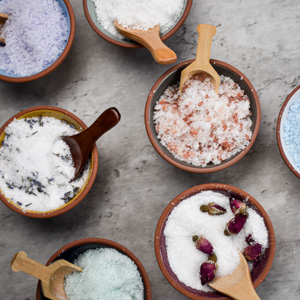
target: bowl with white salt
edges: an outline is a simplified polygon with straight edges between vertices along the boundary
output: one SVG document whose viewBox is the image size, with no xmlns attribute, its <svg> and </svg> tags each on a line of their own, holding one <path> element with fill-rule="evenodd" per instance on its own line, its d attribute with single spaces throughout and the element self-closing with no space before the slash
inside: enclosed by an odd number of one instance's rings
<svg viewBox="0 0 300 300">
<path fill-rule="evenodd" d="M 143 46 L 127 38 L 119 33 L 114 24 L 115 19 L 122 26 L 127 28 L 146 31 L 160 24 L 160 35 L 163 42 L 174 34 L 181 26 L 183 24 L 189 13 L 192 5 L 192 0 L 154 0 L 150 1 L 144 0 L 140 1 L 104 0 L 83 0 L 84 9 L 86 17 L 90 25 L 97 34 L 110 43 L 123 47 L 130 48 L 139 48 Z"/>
<path fill-rule="evenodd" d="M 157 261 L 162 272 L 171 285 L 187 297 L 200 300 L 209 299 L 230 299 L 224 295 L 213 290 L 208 284 L 216 277 L 230 275 L 239 264 L 238 252 L 242 252 L 248 261 L 254 288 L 260 285 L 267 275 L 271 267 L 275 253 L 275 235 L 271 221 L 264 209 L 252 196 L 237 188 L 230 185 L 216 184 L 204 184 L 189 189 L 180 194 L 171 201 L 162 213 L 157 226 L 155 236 L 155 249 Z"/>
<path fill-rule="evenodd" d="M 100 238 L 87 238 L 72 242 L 64 246 L 55 253 L 48 261 L 46 265 L 50 264 L 56 260 L 63 259 L 73 263 L 83 268 L 83 272 L 73 273 L 65 278 L 65 292 L 68 300 L 96 299 L 124 299 L 151 300 L 151 288 L 149 279 L 145 269 L 139 260 L 133 253 L 123 246 L 113 241 Z M 37 290 L 36 299 L 41 300 L 48 299 L 43 296 L 39 282 Z"/>
<path fill-rule="evenodd" d="M 180 63 L 163 74 L 152 87 L 147 100 L 145 110 L 145 126 L 150 141 L 155 149 L 166 161 L 175 166 L 186 171 L 198 173 L 208 173 L 218 171 L 231 166 L 240 160 L 251 148 L 258 134 L 261 116 L 261 111 L 259 99 L 255 90 L 251 83 L 243 73 L 227 63 L 211 59 L 210 62 L 220 76 L 220 85 L 219 94 L 215 94 L 214 85 L 209 76 L 202 73 L 193 76 L 186 83 L 181 93 L 179 90 L 180 72 L 194 60 L 190 60 Z"/>
<path fill-rule="evenodd" d="M 84 122 L 72 113 L 61 108 L 49 106 L 39 106 L 26 109 L 18 113 L 9 119 L 0 129 L 0 199 L 7 206 L 19 214 L 34 218 L 48 218 L 60 215 L 70 210 L 83 200 L 91 188 L 96 177 L 98 166 L 98 152 L 95 144 L 87 163 L 79 177 L 73 180 L 75 169 L 70 149 L 62 139 L 63 136 L 70 136 L 82 131 L 87 128 Z"/>
<path fill-rule="evenodd" d="M 73 10 L 69 0 L 43 0 L 39 1 L 27 0 L 0 0 L 0 12 L 8 15 L 8 19 L 0 30 L 0 34 L 5 40 L 5 45 L 0 46 L 0 80 L 11 82 L 26 82 L 38 79 L 48 74 L 57 68 L 64 60 L 67 56 L 71 48 L 74 39 L 75 31 L 75 19 Z"/>
<path fill-rule="evenodd" d="M 300 179 L 300 149 L 299 151 L 300 138 L 300 86 L 297 86 L 288 96 L 282 106 L 278 117 L 276 133 L 278 146 L 282 157 L 285 162 L 292 172 Z"/>
</svg>

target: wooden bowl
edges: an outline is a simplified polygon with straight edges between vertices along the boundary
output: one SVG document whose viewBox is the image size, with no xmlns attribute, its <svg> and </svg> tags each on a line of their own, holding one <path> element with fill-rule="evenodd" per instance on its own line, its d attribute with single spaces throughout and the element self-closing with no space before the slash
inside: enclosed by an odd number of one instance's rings
<svg viewBox="0 0 300 300">
<path fill-rule="evenodd" d="M 3 195 L 0 189 L 0 198 L 3 203 L 14 211 L 22 215 L 33 218 L 48 218 L 60 215 L 68 211 L 77 205 L 87 194 L 91 188 L 93 184 L 96 177 L 98 166 L 98 153 L 96 145 L 95 145 L 92 151 L 91 156 L 91 161 L 89 173 L 88 178 L 85 184 L 78 192 L 74 198 L 67 203 L 60 207 L 56 209 L 50 211 L 42 212 L 26 210 L 26 211 L 10 200 Z M 35 107 L 29 108 L 18 113 L 9 119 L 0 129 L 0 146 L 5 137 L 5 128 L 15 119 L 35 117 L 43 116 L 54 117 L 58 119 L 63 120 L 74 126 L 78 131 L 82 131 L 87 128 L 86 124 L 76 116 L 70 112 L 64 109 L 56 107 L 48 106 L 39 106 Z"/>
<path fill-rule="evenodd" d="M 157 137 L 157 134 L 153 118 L 155 105 L 168 86 L 173 85 L 180 81 L 180 75 L 182 70 L 195 60 L 189 60 L 178 64 L 167 71 L 158 79 L 152 88 L 148 96 L 145 109 L 145 124 L 147 133 L 151 143 L 155 149 L 166 161 L 175 166 L 186 171 L 197 173 L 208 173 L 222 170 L 233 165 L 246 155 L 246 153 L 250 150 L 256 139 L 259 129 L 261 117 L 261 111 L 259 99 L 255 90 L 251 83 L 245 75 L 232 66 L 224 62 L 212 59 L 209 61 L 218 73 L 218 74 L 228 76 L 242 88 L 248 96 L 250 100 L 250 106 L 252 113 L 251 119 L 253 124 L 252 125 L 251 130 L 253 134 L 249 144 L 245 149 L 228 159 L 217 165 L 210 163 L 205 167 L 197 166 L 181 161 L 176 158 L 162 145 Z"/>
<path fill-rule="evenodd" d="M 11 82 L 27 82 L 35 80 L 43 77 L 47 75 L 53 71 L 64 61 L 68 54 L 70 50 L 73 43 L 75 32 L 75 18 L 73 10 L 69 0 L 56 0 L 59 4 L 62 9 L 64 16 L 66 17 L 69 30 L 69 37 L 66 45 L 64 50 L 53 64 L 39 73 L 31 75 L 32 76 L 22 77 L 12 74 L 10 74 L 0 70 L 0 80 Z"/>
<path fill-rule="evenodd" d="M 277 124 L 276 132 L 277 142 L 281 155 L 283 159 L 292 172 L 299 178 L 300 178 L 300 169 L 298 169 L 293 165 L 292 161 L 293 161 L 289 154 L 286 152 L 285 148 L 285 144 L 283 136 L 283 127 L 290 107 L 300 96 L 300 85 L 299 85 L 289 94 L 282 106 L 278 117 Z"/>
<path fill-rule="evenodd" d="M 269 234 L 269 246 L 266 250 L 260 262 L 253 269 L 251 273 L 254 287 L 257 288 L 266 277 L 272 265 L 275 253 L 275 233 L 270 219 L 261 205 L 251 196 L 245 192 L 233 186 L 222 184 L 210 183 L 196 186 L 185 191 L 174 198 L 168 205 L 163 212 L 158 222 L 155 235 L 155 250 L 157 261 L 162 272 L 171 285 L 184 295 L 190 299 L 201 300 L 214 299 L 223 300 L 227 300 L 231 299 L 218 292 L 205 292 L 193 289 L 180 282 L 172 270 L 168 261 L 164 231 L 167 219 L 174 208 L 182 201 L 202 191 L 210 190 L 218 192 L 235 198 L 241 200 L 247 199 L 247 205 L 255 210 L 259 215 L 263 217 L 265 224 Z"/>
<path fill-rule="evenodd" d="M 124 40 L 114 36 L 111 33 L 104 29 L 102 25 L 98 21 L 96 16 L 95 7 L 93 0 L 83 0 L 84 11 L 87 19 L 90 25 L 97 34 L 107 41 L 111 43 L 122 47 L 129 48 L 142 48 L 142 45 L 130 40 Z M 186 4 L 185 10 L 182 13 L 177 23 L 167 32 L 160 38 L 164 41 L 173 35 L 182 25 L 186 19 L 190 11 L 192 4 L 193 0 L 185 0 Z"/>
<path fill-rule="evenodd" d="M 97 238 L 88 238 L 84 239 L 77 240 L 66 245 L 61 248 L 53 254 L 46 264 L 47 265 L 58 259 L 64 259 L 72 263 L 78 256 L 86 251 L 91 249 L 106 248 L 110 248 L 115 249 L 119 252 L 129 257 L 136 265 L 141 275 L 144 286 L 144 300 L 151 300 L 151 288 L 149 279 L 145 269 L 141 263 L 135 255 L 123 246 L 113 241 L 105 239 Z M 40 280 L 37 287 L 36 300 L 42 300 L 49 299 L 44 297 L 41 291 Z"/>
</svg>

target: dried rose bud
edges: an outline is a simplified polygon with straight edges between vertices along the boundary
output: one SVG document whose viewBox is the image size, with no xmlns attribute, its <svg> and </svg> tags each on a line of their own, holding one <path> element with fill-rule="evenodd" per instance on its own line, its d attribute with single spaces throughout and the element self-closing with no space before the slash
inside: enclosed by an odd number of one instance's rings
<svg viewBox="0 0 300 300">
<path fill-rule="evenodd" d="M 251 261 L 255 260 L 259 257 L 261 256 L 262 250 L 262 245 L 261 245 L 257 243 L 252 245 L 251 245 L 245 248 L 243 253 L 246 258 L 246 259 Z"/>
<path fill-rule="evenodd" d="M 228 236 L 235 234 L 237 234 L 241 231 L 245 224 L 248 217 L 247 215 L 241 214 L 236 214 L 235 217 L 228 222 L 224 231 L 224 234 Z"/>
<path fill-rule="evenodd" d="M 246 241 L 248 245 L 251 245 L 255 243 L 255 242 L 251 234 L 250 234 L 246 237 Z"/>
<path fill-rule="evenodd" d="M 247 205 L 242 201 L 236 199 L 230 198 L 233 200 L 230 202 L 230 206 L 233 213 L 236 214 L 240 213 L 243 214 L 247 214 Z"/>
<path fill-rule="evenodd" d="M 205 238 L 203 236 L 197 237 L 199 236 L 193 236 L 193 240 L 195 243 L 196 248 L 201 251 L 209 255 L 211 255 L 213 252 L 213 248 L 209 241 Z"/>
<path fill-rule="evenodd" d="M 201 205 L 200 210 L 203 212 L 208 212 L 209 215 L 222 215 L 226 213 L 226 209 L 218 205 L 213 202 L 206 205 Z"/>
<path fill-rule="evenodd" d="M 207 261 L 201 264 L 200 270 L 201 284 L 204 285 L 212 281 L 215 277 L 217 269 L 217 264 L 211 261 Z"/>
</svg>

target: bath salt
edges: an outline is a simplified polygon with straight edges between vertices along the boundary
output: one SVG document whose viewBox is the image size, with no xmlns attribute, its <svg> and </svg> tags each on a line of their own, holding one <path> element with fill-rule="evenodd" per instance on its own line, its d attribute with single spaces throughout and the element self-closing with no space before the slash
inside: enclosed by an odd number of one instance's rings
<svg viewBox="0 0 300 300">
<path fill-rule="evenodd" d="M 68 145 L 62 140 L 61 136 L 69 136 L 79 133 L 73 126 L 66 122 L 52 117 L 35 117 L 31 118 L 14 119 L 5 129 L 5 139 L 1 142 L 0 155 L 0 190 L 3 195 L 25 211 L 30 211 L 45 212 L 58 208 L 71 200 L 77 194 L 87 181 L 89 174 L 89 168 L 90 162 L 86 165 L 82 175 L 75 180 L 71 182 L 75 174 L 75 168 Z"/>
<path fill-rule="evenodd" d="M 229 197 L 217 192 L 211 191 L 203 191 L 182 201 L 173 209 L 166 222 L 164 233 L 167 249 L 167 256 L 171 268 L 181 282 L 194 289 L 208 292 L 213 290 L 207 285 L 202 285 L 200 279 L 200 265 L 208 259 L 208 255 L 197 249 L 192 239 L 194 235 L 205 237 L 211 244 L 217 257 L 217 263 L 218 267 L 216 276 L 225 276 L 230 274 L 235 270 L 239 263 L 238 251 L 242 252 L 248 245 L 245 239 L 251 234 L 254 241 L 262 245 L 263 253 L 268 246 L 268 232 L 263 219 L 256 211 L 248 207 L 247 211 L 249 215 L 245 225 L 241 231 L 236 235 L 227 236 L 223 233 L 226 225 L 234 216 L 233 212 L 231 211 Z M 226 209 L 226 213 L 222 215 L 213 216 L 200 211 L 199 206 L 213 202 Z"/>
<path fill-rule="evenodd" d="M 249 145 L 252 135 L 251 126 L 252 126 L 250 105 L 250 101 L 248 97 L 234 81 L 228 77 L 221 75 L 220 80 L 219 94 L 215 94 L 214 85 L 208 76 L 202 74 L 194 76 L 186 82 L 181 93 L 179 89 L 179 83 L 168 87 L 155 105 L 154 120 L 157 136 L 163 146 L 167 148 L 177 159 L 198 166 L 206 167 L 210 162 L 216 165 L 242 151 L 245 147 Z"/>
<path fill-rule="evenodd" d="M 100 248 L 98 249 L 88 250 L 79 256 L 73 263 L 84 269 L 80 272 L 76 272 L 66 276 L 64 288 L 68 299 L 71 300 L 105 300 L 114 300 L 118 299 L 123 300 L 144 300 L 144 289 L 142 279 L 136 265 L 130 258 L 114 249 L 108 248 Z"/>
<path fill-rule="evenodd" d="M 132 0 L 125 1 L 123 0 L 93 0 L 96 8 L 96 15 L 99 22 L 104 28 L 106 30 L 113 35 L 121 39 L 125 39 L 125 37 L 118 32 L 114 24 L 114 20 L 115 20 L 124 27 L 127 28 L 145 31 L 158 25 L 160 25 L 160 35 L 164 34 L 170 30 L 178 21 L 186 5 L 186 0 L 138 0 L 140 1 Z"/>
<path fill-rule="evenodd" d="M 0 12 L 10 15 L 2 29 L 2 35 L 5 39 L 6 43 L 5 47 L 0 47 L 0 70 L 15 76 L 30 76 L 40 72 L 47 68 L 55 62 L 64 50 L 69 36 L 69 29 L 66 18 L 59 4 L 56 0 L 41 0 L 37 1 L 29 0 L 2 0 L 0 3 Z"/>
</svg>

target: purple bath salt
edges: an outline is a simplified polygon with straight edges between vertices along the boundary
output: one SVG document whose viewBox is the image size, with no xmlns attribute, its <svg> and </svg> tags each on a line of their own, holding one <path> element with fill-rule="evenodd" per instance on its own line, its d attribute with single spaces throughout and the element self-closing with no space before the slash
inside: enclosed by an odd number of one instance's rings
<svg viewBox="0 0 300 300">
<path fill-rule="evenodd" d="M 37 1 L 31 0 L 2 0 L 0 3 L 0 12 L 10 15 L 2 29 L 1 36 L 5 38 L 6 45 L 0 47 L 0 70 L 8 74 L 22 77 L 34 75 L 44 70 L 54 63 L 65 49 L 69 35 L 69 29 L 67 21 L 59 4 L 56 0 L 41 0 Z"/>
</svg>

